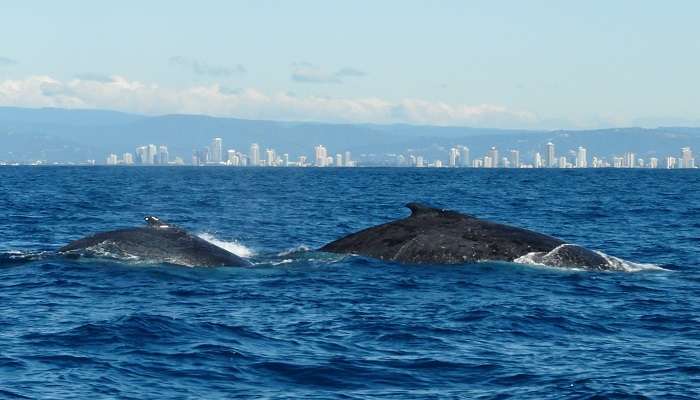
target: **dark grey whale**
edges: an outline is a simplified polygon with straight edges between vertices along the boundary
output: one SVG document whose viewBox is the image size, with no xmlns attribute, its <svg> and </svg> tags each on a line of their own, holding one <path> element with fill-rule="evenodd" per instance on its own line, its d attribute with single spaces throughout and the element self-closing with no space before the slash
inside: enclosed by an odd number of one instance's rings
<svg viewBox="0 0 700 400">
<path fill-rule="evenodd" d="M 153 262 L 159 262 L 190 266 L 248 266 L 250 262 L 226 250 L 188 233 L 180 228 L 166 223 L 155 217 L 149 216 L 145 218 L 147 226 L 122 229 L 99 233 L 74 241 L 59 249 L 59 253 L 66 255 L 91 255 L 96 256 L 105 255 L 122 259 L 132 259 Z"/>
<path fill-rule="evenodd" d="M 349 253 L 402 263 L 417 264 L 452 264 L 491 260 L 496 261 L 524 262 L 566 267 L 584 267 L 594 269 L 610 269 L 614 266 L 601 254 L 577 245 L 567 243 L 559 239 L 529 230 L 479 219 L 473 216 L 436 208 L 417 203 L 410 203 L 406 205 L 412 212 L 409 217 L 359 231 L 325 245 L 319 250 L 334 253 Z"/>
</svg>

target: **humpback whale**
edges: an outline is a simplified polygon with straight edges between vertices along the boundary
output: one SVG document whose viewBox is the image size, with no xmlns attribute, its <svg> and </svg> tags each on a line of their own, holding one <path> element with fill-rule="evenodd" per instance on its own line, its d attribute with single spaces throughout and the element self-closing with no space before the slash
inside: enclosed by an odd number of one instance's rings
<svg viewBox="0 0 700 400">
<path fill-rule="evenodd" d="M 159 262 L 189 266 L 244 266 L 251 265 L 248 261 L 226 250 L 190 234 L 178 227 L 167 223 L 154 216 L 145 217 L 146 226 L 129 228 L 99 233 L 74 241 L 59 249 L 59 253 L 66 255 L 108 255 L 113 257 Z"/>
<path fill-rule="evenodd" d="M 362 230 L 327 244 L 319 250 L 334 253 L 349 253 L 401 263 L 416 264 L 453 264 L 483 261 L 501 261 L 538 263 L 551 266 L 572 267 L 584 267 L 592 269 L 609 269 L 614 268 L 605 257 L 598 253 L 574 244 L 569 244 L 559 239 L 529 230 L 480 219 L 473 216 L 448 210 L 431 207 L 420 203 L 410 203 L 405 206 L 412 212 L 409 217 Z"/>
</svg>

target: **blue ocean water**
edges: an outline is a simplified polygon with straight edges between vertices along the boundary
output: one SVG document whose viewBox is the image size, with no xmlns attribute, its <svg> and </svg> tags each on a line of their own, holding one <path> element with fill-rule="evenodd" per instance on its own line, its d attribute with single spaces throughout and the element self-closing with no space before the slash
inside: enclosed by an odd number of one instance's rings
<svg viewBox="0 0 700 400">
<path fill-rule="evenodd" d="M 619 399 L 632 398 L 697 399 L 700 393 L 700 172 L 687 170 L 539 170 L 311 169 L 0 167 L 0 398 L 338 398 Z M 409 214 L 401 205 L 416 200 L 547 233 L 633 262 L 657 265 L 634 272 L 597 272 L 497 263 L 450 266 L 405 266 L 364 258 L 325 254 L 312 250 L 350 232 Z M 250 257 L 253 268 L 192 268 L 97 259 L 65 259 L 52 254 L 59 246 L 89 233 L 138 225 L 150 213 Z"/>
</svg>

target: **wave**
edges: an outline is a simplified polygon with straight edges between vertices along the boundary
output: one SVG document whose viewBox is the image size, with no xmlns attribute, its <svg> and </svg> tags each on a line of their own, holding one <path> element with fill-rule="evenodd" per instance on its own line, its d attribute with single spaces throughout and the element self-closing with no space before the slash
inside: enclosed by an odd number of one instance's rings
<svg viewBox="0 0 700 400">
<path fill-rule="evenodd" d="M 245 258 L 249 258 L 255 255 L 254 250 L 244 245 L 237 241 L 226 241 L 219 239 L 213 235 L 209 233 L 201 233 L 196 235 L 210 243 L 222 248 L 240 257 Z"/>
<path fill-rule="evenodd" d="M 310 247 L 303 244 L 288 249 L 278 253 L 277 255 L 281 257 L 285 256 L 296 255 L 294 254 L 305 253 L 311 251 Z"/>
<path fill-rule="evenodd" d="M 25 252 L 16 250 L 8 250 L 0 253 L 0 266 L 19 265 L 27 263 L 34 261 L 41 260 L 47 257 L 47 256 L 52 253 L 45 251 Z"/>
</svg>

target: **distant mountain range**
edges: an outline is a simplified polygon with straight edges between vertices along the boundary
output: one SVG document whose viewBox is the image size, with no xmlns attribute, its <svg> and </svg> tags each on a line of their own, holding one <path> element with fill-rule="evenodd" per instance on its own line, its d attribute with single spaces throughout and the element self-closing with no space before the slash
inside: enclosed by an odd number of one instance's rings
<svg viewBox="0 0 700 400">
<path fill-rule="evenodd" d="M 189 163 L 193 150 L 208 146 L 214 137 L 222 137 L 225 150 L 231 148 L 247 153 L 251 143 L 258 143 L 262 151 L 269 146 L 279 153 L 289 153 L 292 159 L 302 155 L 313 156 L 313 145 L 324 144 L 332 154 L 351 150 L 354 159 L 367 163 L 381 164 L 388 154 L 411 153 L 431 159 L 447 159 L 449 148 L 456 145 L 468 145 L 474 158 L 483 156 L 492 145 L 504 152 L 510 149 L 520 149 L 522 160 L 527 161 L 549 141 L 555 143 L 558 154 L 566 154 L 580 146 L 587 147 L 589 155 L 609 157 L 631 151 L 642 157 L 678 155 L 681 147 L 689 146 L 700 152 L 700 127 L 623 128 L 594 130 L 514 130 L 406 125 L 338 124 L 249 120 L 198 115 L 178 115 L 146 116 L 102 110 L 73 110 L 49 108 L 39 109 L 0 107 L 0 161 L 27 162 L 37 160 L 52 162 L 78 162 L 93 159 L 102 164 L 109 153 L 134 152 L 137 146 L 148 144 L 167 145 L 172 156 L 179 156 Z"/>
</svg>

